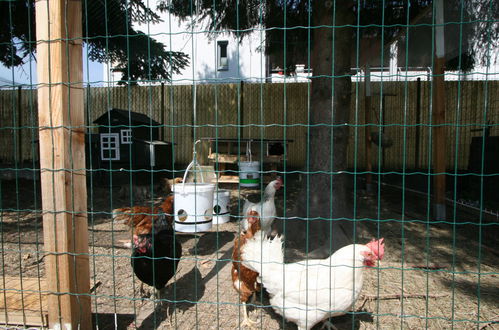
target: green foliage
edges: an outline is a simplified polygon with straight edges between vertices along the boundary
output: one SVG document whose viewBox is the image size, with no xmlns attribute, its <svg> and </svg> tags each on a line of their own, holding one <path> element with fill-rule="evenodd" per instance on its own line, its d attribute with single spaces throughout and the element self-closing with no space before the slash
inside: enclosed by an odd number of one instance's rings
<svg viewBox="0 0 499 330">
<path fill-rule="evenodd" d="M 170 79 L 173 73 L 179 73 L 188 63 L 188 56 L 182 52 L 170 51 L 166 50 L 165 46 L 142 32 L 133 29 L 132 23 L 146 23 L 155 24 L 161 22 L 160 17 L 145 5 L 143 0 L 87 0 L 82 2 L 83 36 L 89 47 L 89 58 L 94 61 L 103 62 L 111 61 L 122 73 L 120 84 L 128 83 L 135 84 L 140 80 L 151 80 Z M 33 0 L 15 1 L 0 2 L 0 11 L 6 15 L 0 23 L 0 62 L 8 67 L 18 66 L 25 63 L 36 48 L 35 13 Z"/>
</svg>

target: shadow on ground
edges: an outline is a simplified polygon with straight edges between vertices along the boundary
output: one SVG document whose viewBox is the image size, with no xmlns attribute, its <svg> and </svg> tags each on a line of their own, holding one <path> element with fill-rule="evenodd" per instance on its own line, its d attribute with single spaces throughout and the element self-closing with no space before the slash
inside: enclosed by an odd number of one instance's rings
<svg viewBox="0 0 499 330">
<path fill-rule="evenodd" d="M 93 316 L 93 329 L 105 330 L 112 329 L 125 329 L 133 322 L 134 318 L 134 314 L 121 314 L 101 313 L 91 315 Z"/>
</svg>

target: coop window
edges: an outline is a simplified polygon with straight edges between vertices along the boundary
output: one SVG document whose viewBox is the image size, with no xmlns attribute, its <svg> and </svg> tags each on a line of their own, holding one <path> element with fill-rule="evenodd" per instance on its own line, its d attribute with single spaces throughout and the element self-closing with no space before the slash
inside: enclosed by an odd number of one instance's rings
<svg viewBox="0 0 499 330">
<path fill-rule="evenodd" d="M 228 41 L 218 41 L 217 44 L 218 70 L 220 71 L 224 71 L 228 70 L 228 56 L 227 51 Z"/>
<path fill-rule="evenodd" d="M 124 144 L 131 144 L 132 142 L 132 134 L 131 129 L 125 129 L 121 130 L 121 143 Z"/>
<path fill-rule="evenodd" d="M 120 160 L 119 137 L 119 133 L 107 133 L 103 134 L 100 134 L 101 152 L 101 160 Z"/>
</svg>

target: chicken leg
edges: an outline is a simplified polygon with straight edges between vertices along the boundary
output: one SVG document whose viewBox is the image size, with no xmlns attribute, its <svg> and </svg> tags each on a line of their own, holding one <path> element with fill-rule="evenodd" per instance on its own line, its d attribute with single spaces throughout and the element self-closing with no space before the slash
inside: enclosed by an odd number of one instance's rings
<svg viewBox="0 0 499 330">
<path fill-rule="evenodd" d="M 250 319 L 248 315 L 246 302 L 242 302 L 243 310 L 243 320 L 240 325 L 241 327 L 246 326 L 247 326 L 250 328 L 254 328 L 257 323 L 257 321 L 254 321 Z"/>
<path fill-rule="evenodd" d="M 144 298 L 148 295 L 147 294 L 144 288 L 144 284 L 142 281 L 140 284 L 139 292 L 142 298 Z"/>
<path fill-rule="evenodd" d="M 338 330 L 329 320 L 325 320 L 324 322 L 323 320 L 323 326 L 322 324 L 321 330 L 325 329 L 332 330 Z"/>
<path fill-rule="evenodd" d="M 164 295 L 164 290 L 165 288 L 160 289 L 152 288 L 152 291 L 150 299 L 154 301 L 158 301 L 159 305 L 160 304 L 164 301 L 161 300 Z"/>
</svg>

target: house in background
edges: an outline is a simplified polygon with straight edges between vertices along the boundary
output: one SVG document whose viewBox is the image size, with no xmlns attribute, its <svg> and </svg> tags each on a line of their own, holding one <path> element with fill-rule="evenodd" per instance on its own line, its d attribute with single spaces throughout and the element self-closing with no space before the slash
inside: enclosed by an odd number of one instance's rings
<svg viewBox="0 0 499 330">
<path fill-rule="evenodd" d="M 296 64 L 294 71 L 287 75 L 284 74 L 284 70 L 278 66 L 271 70 L 270 76 L 267 82 L 276 83 L 300 83 L 311 82 L 311 78 L 313 74 L 313 69 L 306 69 L 304 64 Z"/>
<path fill-rule="evenodd" d="M 376 35 L 371 38 L 363 38 L 360 42 L 360 46 L 352 59 L 352 63 L 357 63 L 359 67 L 353 69 L 357 74 L 352 77 L 352 81 L 364 81 L 366 64 L 370 67 L 371 81 L 415 81 L 419 78 L 423 81 L 431 81 L 433 76 L 432 70 L 435 57 L 434 53 L 435 49 L 434 24 L 433 12 L 430 5 L 425 13 L 417 16 L 409 23 L 410 28 L 403 29 L 382 44 L 381 35 Z M 460 7 L 446 5 L 444 10 L 445 23 L 444 27 L 445 81 L 459 81 L 474 80 L 478 81 L 491 80 L 499 80 L 499 47 L 496 40 L 492 38 L 486 40 L 476 39 L 476 31 L 487 31 L 486 15 L 483 22 L 462 12 Z M 489 28 L 497 29 L 498 23 L 493 22 Z M 470 6 L 480 6 L 480 4 L 472 5 L 470 0 Z M 480 12 L 480 8 L 476 7 L 476 11 Z"/>
<path fill-rule="evenodd" d="M 138 25 L 137 29 L 146 33 L 166 45 L 167 49 L 184 52 L 189 55 L 189 65 L 179 74 L 173 74 L 172 84 L 212 83 L 249 82 L 271 82 L 276 83 L 309 82 L 312 75 L 311 69 L 299 63 L 307 63 L 308 52 L 287 54 L 286 49 L 268 56 L 263 53 L 266 47 L 266 30 L 262 27 L 257 27 L 250 33 L 240 40 L 232 33 L 222 31 L 206 34 L 209 29 L 208 20 L 187 20 L 182 22 L 179 18 L 168 13 L 159 13 L 163 22 L 156 24 Z M 379 34 L 361 39 L 358 51 L 353 53 L 352 64 L 360 66 L 352 68 L 352 81 L 357 82 L 364 80 L 366 64 L 370 66 L 371 81 L 400 81 L 431 80 L 433 60 L 433 25 L 432 11 L 428 10 L 425 14 L 417 17 L 410 23 L 410 29 L 401 31 L 388 39 L 382 40 Z M 468 39 L 475 29 L 484 28 L 484 22 L 462 19 L 460 9 L 450 6 L 445 6 L 445 21 L 450 22 L 464 22 L 460 24 L 445 24 L 445 45 L 446 67 L 445 80 L 499 80 L 499 47 L 491 41 L 485 44 Z M 104 81 L 113 83 L 118 81 L 122 73 L 113 71 L 112 65 L 104 68 Z M 285 53 L 297 63 L 284 62 Z M 490 62 L 483 60 L 490 56 Z M 280 69 L 286 64 L 287 70 Z M 462 71 L 457 69 L 460 63 Z"/>
<path fill-rule="evenodd" d="M 197 21 L 193 24 L 191 20 L 183 21 L 168 13 L 158 13 L 163 21 L 157 24 L 137 25 L 135 28 L 148 34 L 152 37 L 165 45 L 168 50 L 179 51 L 189 55 L 189 65 L 179 74 L 173 74 L 172 84 L 213 83 L 236 83 L 241 81 L 250 82 L 264 82 L 270 73 L 266 65 L 267 61 L 264 53 L 265 31 L 257 28 L 252 32 L 246 35 L 240 40 L 233 33 L 225 32 L 215 32 L 211 35 L 207 35 L 208 26 L 207 21 Z M 113 84 L 119 81 L 122 72 L 114 72 L 112 65 L 105 65 L 104 72 L 104 81 Z"/>
<path fill-rule="evenodd" d="M 112 169 L 141 170 L 167 170 L 172 168 L 173 144 L 159 139 L 160 123 L 156 122 L 146 115 L 130 111 L 113 108 L 109 110 L 93 122 L 98 125 L 98 133 L 87 136 L 87 148 L 91 148 L 87 153 L 92 152 L 92 164 L 94 168 L 108 170 Z"/>
</svg>

